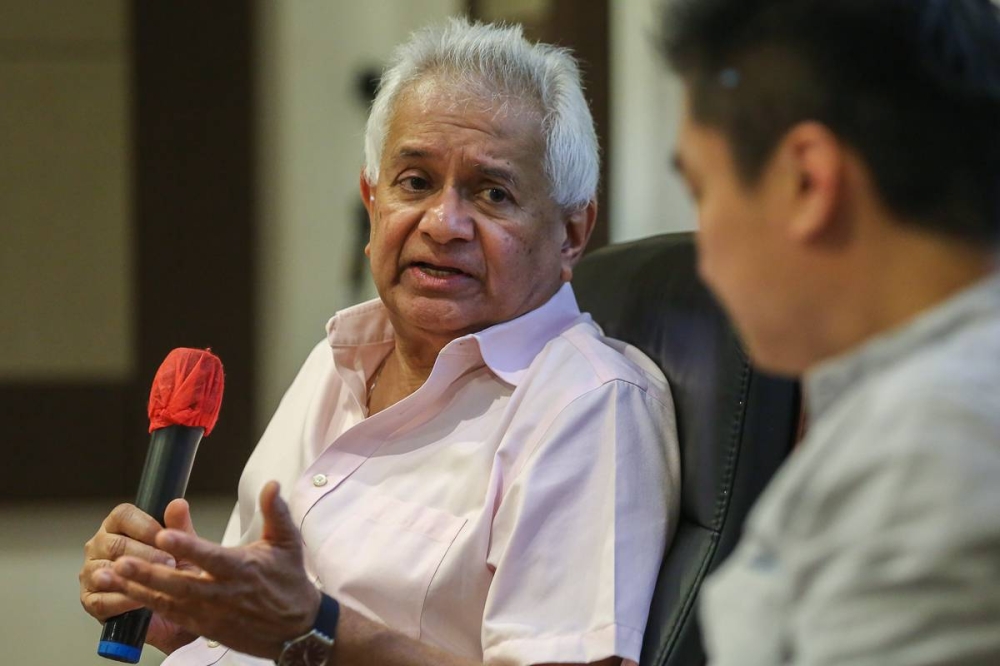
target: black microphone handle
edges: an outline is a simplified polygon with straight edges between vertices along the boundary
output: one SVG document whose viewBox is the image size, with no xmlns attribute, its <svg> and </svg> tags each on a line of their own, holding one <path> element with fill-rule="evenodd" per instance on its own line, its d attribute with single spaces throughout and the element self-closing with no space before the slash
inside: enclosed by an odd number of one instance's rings
<svg viewBox="0 0 1000 666">
<path fill-rule="evenodd" d="M 135 503 L 138 508 L 154 518 L 162 525 L 166 506 L 174 499 L 184 496 L 198 446 L 205 428 L 175 425 L 155 430 L 151 433 L 150 442 Z M 104 625 L 97 654 L 112 660 L 129 663 L 138 663 L 141 654 L 152 613 L 144 607 L 108 619 Z"/>
</svg>

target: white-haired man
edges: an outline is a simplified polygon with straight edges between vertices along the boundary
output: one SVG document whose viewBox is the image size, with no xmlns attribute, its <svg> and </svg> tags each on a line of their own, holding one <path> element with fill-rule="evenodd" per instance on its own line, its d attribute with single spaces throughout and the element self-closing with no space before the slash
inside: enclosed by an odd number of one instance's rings
<svg viewBox="0 0 1000 666">
<path fill-rule="evenodd" d="M 245 468 L 239 501 L 221 547 L 195 537 L 184 502 L 168 507 L 165 530 L 132 506 L 117 507 L 87 546 L 81 581 L 83 605 L 100 620 L 143 604 L 156 612 L 147 641 L 171 654 L 167 664 L 417 664 L 615 664 L 638 659 L 648 606 L 663 549 L 674 526 L 680 489 L 671 397 L 662 374 L 636 350 L 606 338 L 576 304 L 569 281 L 594 225 L 598 163 L 597 141 L 574 60 L 561 49 L 525 42 L 519 30 L 457 22 L 419 33 L 399 49 L 383 80 L 368 122 L 361 193 L 373 224 L 367 253 L 380 299 L 338 313 L 294 382 Z"/>
</svg>

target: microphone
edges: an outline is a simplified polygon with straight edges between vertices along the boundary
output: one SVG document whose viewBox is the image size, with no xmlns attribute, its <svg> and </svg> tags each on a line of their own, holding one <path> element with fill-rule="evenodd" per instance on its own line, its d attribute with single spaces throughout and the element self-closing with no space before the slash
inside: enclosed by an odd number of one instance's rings
<svg viewBox="0 0 1000 666">
<path fill-rule="evenodd" d="M 176 348 L 169 353 L 156 373 L 151 390 L 148 408 L 151 437 L 135 503 L 138 508 L 163 524 L 165 508 L 169 502 L 184 495 L 198 445 L 202 437 L 210 434 L 218 418 L 224 383 L 223 369 L 219 358 L 207 350 Z M 150 610 L 141 608 L 112 617 L 105 622 L 97 651 L 100 656 L 116 661 L 135 664 L 139 661 L 152 614 Z"/>
</svg>

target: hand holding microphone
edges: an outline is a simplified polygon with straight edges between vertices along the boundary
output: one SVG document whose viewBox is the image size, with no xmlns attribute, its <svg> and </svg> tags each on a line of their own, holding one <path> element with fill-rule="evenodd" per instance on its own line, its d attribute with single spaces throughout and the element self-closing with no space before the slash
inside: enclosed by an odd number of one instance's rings
<svg viewBox="0 0 1000 666">
<path fill-rule="evenodd" d="M 209 434 L 217 421 L 223 387 L 223 374 L 220 360 L 208 351 L 176 348 L 167 356 L 157 373 L 150 395 L 149 410 L 151 439 L 135 505 L 122 505 L 115 509 L 85 547 L 85 563 L 80 575 L 81 601 L 88 613 L 105 622 L 98 653 L 111 659 L 133 663 L 138 662 L 149 627 L 151 642 L 168 651 L 192 637 L 140 607 L 123 595 L 95 589 L 92 582 L 93 574 L 126 554 L 152 562 L 170 564 L 173 558 L 153 545 L 155 537 L 163 525 L 194 534 L 185 502 L 178 502 L 167 508 L 171 501 L 184 495 L 200 437 Z"/>
</svg>

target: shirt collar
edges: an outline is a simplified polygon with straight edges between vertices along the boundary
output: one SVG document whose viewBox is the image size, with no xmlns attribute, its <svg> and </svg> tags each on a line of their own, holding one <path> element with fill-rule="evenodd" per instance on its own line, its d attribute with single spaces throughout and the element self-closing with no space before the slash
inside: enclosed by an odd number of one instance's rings
<svg viewBox="0 0 1000 666">
<path fill-rule="evenodd" d="M 530 364 L 547 343 L 583 318 L 589 322 L 590 317 L 580 312 L 572 287 L 569 283 L 564 283 L 560 289 L 543 305 L 514 319 L 493 326 L 468 336 L 476 340 L 483 359 L 492 372 L 505 382 L 514 386 L 519 385 Z M 446 346 L 442 353 L 446 353 L 459 339 Z"/>
<path fill-rule="evenodd" d="M 328 342 L 332 348 L 391 343 L 394 338 L 393 329 L 389 320 L 388 313 L 381 300 L 377 298 L 337 312 L 327 323 L 326 327 Z"/>
<path fill-rule="evenodd" d="M 989 277 L 974 284 L 919 315 L 908 323 L 882 334 L 846 353 L 821 363 L 805 374 L 806 394 L 810 419 L 815 419 L 851 387 L 867 377 L 878 374 L 971 323 L 985 317 L 994 317 L 1000 308 L 1000 270 Z"/>
<path fill-rule="evenodd" d="M 468 349 L 477 348 L 483 362 L 503 381 L 514 386 L 519 384 L 532 361 L 548 342 L 583 318 L 590 322 L 589 315 L 581 314 L 571 284 L 565 283 L 547 302 L 535 309 L 516 318 L 453 340 L 441 351 L 441 355 L 468 355 Z M 337 312 L 326 325 L 328 341 L 332 348 L 391 344 L 395 338 L 385 305 L 377 298 Z"/>
</svg>

